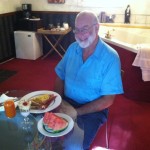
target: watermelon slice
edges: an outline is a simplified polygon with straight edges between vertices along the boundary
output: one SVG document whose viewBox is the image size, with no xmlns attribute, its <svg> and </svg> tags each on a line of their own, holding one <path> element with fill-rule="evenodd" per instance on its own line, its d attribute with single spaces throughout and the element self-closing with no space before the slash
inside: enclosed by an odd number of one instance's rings
<svg viewBox="0 0 150 150">
<path fill-rule="evenodd" d="M 55 114 L 51 112 L 46 112 L 44 115 L 43 122 L 43 126 L 46 131 L 53 133 L 58 133 L 64 130 L 68 127 L 68 121 L 63 118 L 58 116 Z"/>
<path fill-rule="evenodd" d="M 43 125 L 44 129 L 49 132 L 52 133 L 53 133 L 53 130 L 46 125 Z"/>
<path fill-rule="evenodd" d="M 45 113 L 44 115 L 43 122 L 44 125 L 48 125 L 49 121 L 50 115 L 49 113 Z"/>
</svg>

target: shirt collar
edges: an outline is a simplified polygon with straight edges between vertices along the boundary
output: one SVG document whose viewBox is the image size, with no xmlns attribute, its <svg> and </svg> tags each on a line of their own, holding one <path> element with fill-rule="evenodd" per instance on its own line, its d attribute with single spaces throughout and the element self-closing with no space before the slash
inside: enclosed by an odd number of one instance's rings
<svg viewBox="0 0 150 150">
<path fill-rule="evenodd" d="M 97 58 L 98 59 L 99 59 L 100 49 L 102 49 L 102 48 L 103 43 L 100 37 L 99 38 L 99 39 L 95 50 L 92 56 L 93 57 Z M 77 54 L 82 55 L 83 48 L 80 47 L 78 43 L 77 42 L 76 52 Z"/>
<path fill-rule="evenodd" d="M 97 42 L 96 48 L 92 56 L 98 59 L 100 58 L 100 56 L 103 46 L 103 42 L 99 36 L 98 44 Z"/>
<path fill-rule="evenodd" d="M 80 47 L 78 43 L 77 42 L 76 52 L 78 55 L 82 55 L 83 48 Z"/>
</svg>

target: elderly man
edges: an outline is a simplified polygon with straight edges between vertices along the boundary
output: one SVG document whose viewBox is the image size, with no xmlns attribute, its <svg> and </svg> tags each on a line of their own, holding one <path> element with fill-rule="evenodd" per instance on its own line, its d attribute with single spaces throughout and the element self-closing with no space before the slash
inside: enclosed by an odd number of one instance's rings
<svg viewBox="0 0 150 150">
<path fill-rule="evenodd" d="M 120 94 L 124 92 L 123 91 L 121 77 L 120 60 L 118 55 L 116 51 L 105 43 L 101 39 L 98 35 L 99 27 L 99 22 L 97 16 L 93 12 L 87 11 L 83 11 L 78 14 L 75 21 L 75 26 L 74 33 L 76 41 L 70 45 L 65 54 L 63 58 L 58 64 L 55 69 L 57 76 L 55 86 L 55 91 L 57 92 L 68 102 L 76 109 L 77 113 L 77 118 L 81 118 L 84 125 L 84 134 L 83 149 L 88 150 L 98 130 L 107 119 L 108 107 L 112 105 L 116 94 Z"/>
</svg>

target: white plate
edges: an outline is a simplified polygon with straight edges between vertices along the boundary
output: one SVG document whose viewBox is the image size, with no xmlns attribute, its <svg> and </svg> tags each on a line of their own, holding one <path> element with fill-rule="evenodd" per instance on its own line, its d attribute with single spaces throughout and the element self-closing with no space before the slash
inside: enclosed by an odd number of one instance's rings
<svg viewBox="0 0 150 150">
<path fill-rule="evenodd" d="M 40 119 L 37 125 L 37 127 L 40 133 L 46 136 L 51 137 L 59 137 L 65 135 L 70 132 L 73 128 L 74 127 L 74 123 L 73 119 L 69 116 L 65 114 L 61 113 L 54 113 L 57 115 L 67 120 L 68 122 L 69 123 L 67 128 L 61 132 L 57 133 L 51 133 L 46 131 L 43 126 L 43 118 Z"/>
<path fill-rule="evenodd" d="M 50 104 L 46 109 L 40 110 L 36 110 L 32 109 L 31 108 L 30 113 L 40 114 L 38 113 L 44 113 L 52 110 L 58 107 L 60 104 L 62 100 L 61 96 L 57 93 L 52 91 L 42 90 L 43 91 L 38 91 L 32 92 L 22 97 L 20 100 L 28 100 L 36 96 L 43 94 L 52 94 L 56 95 L 56 96 L 55 100 L 51 103 Z"/>
<path fill-rule="evenodd" d="M 0 106 L 0 111 L 5 111 L 4 106 Z M 19 102 L 15 102 L 15 107 L 17 107 L 18 103 Z"/>
</svg>

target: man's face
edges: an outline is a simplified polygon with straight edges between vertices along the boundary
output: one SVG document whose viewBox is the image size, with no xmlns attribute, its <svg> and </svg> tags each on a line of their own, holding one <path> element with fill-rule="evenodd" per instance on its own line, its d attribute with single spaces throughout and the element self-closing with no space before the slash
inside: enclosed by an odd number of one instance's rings
<svg viewBox="0 0 150 150">
<path fill-rule="evenodd" d="M 97 34 L 95 28 L 96 24 L 88 23 L 90 22 L 83 19 L 79 19 L 78 21 L 77 19 L 76 26 L 74 32 L 76 41 L 79 43 L 80 47 L 85 48 L 89 47 L 94 41 L 96 38 Z"/>
<path fill-rule="evenodd" d="M 77 33 L 75 33 L 75 38 L 78 43 L 79 43 L 80 47 L 85 48 L 89 47 L 94 41 L 96 37 L 96 33 L 94 29 L 93 30 L 93 25 L 89 30 L 89 27 L 84 27 L 80 29 L 77 30 Z"/>
</svg>

